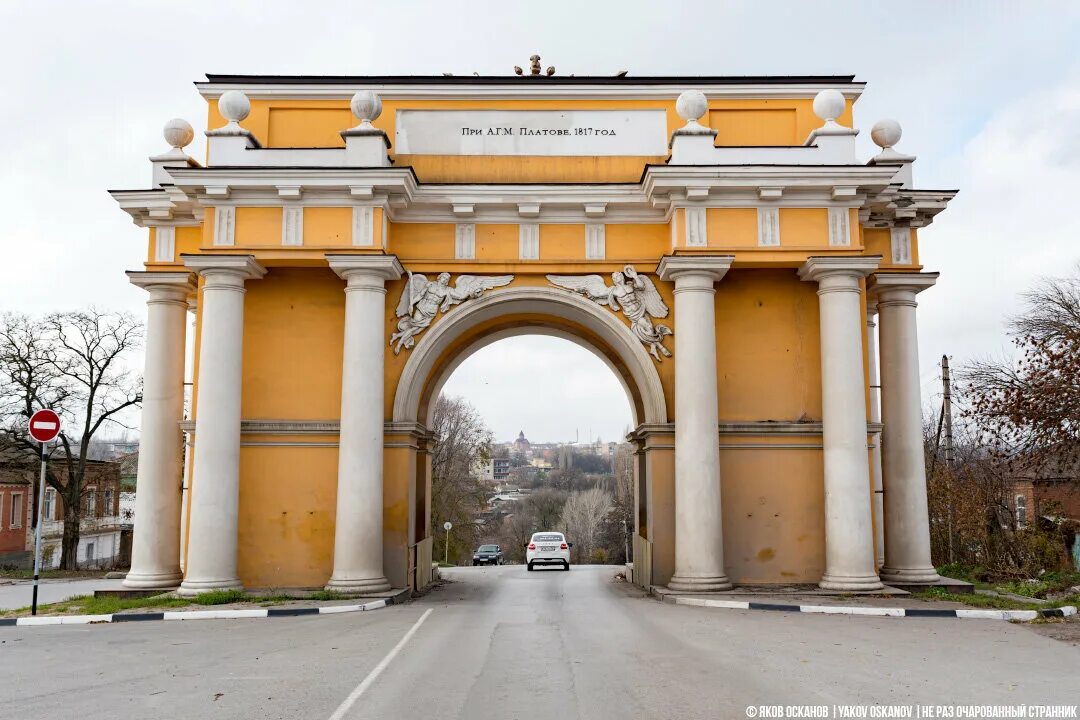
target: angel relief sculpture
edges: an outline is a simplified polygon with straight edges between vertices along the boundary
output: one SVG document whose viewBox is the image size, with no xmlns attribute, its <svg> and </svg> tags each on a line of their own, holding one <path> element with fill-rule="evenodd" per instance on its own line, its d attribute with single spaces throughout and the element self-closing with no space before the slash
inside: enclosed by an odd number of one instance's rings
<svg viewBox="0 0 1080 720">
<path fill-rule="evenodd" d="M 410 273 L 396 310 L 398 319 L 397 332 L 392 333 L 390 343 L 394 348 L 394 353 L 399 354 L 402 348 L 409 349 L 415 345 L 415 337 L 428 327 L 440 312 L 445 312 L 453 306 L 474 298 L 479 298 L 485 290 L 506 285 L 513 280 L 514 275 L 488 276 L 459 275 L 454 286 L 450 286 L 450 274 L 445 272 L 439 274 L 435 281 L 429 281 L 425 275 Z"/>
<path fill-rule="evenodd" d="M 608 286 L 601 275 L 570 276 L 566 275 L 547 275 L 547 279 L 554 285 L 576 292 L 601 305 L 607 305 L 617 312 L 621 311 L 629 320 L 632 332 L 648 349 L 649 353 L 659 362 L 665 357 L 671 357 L 671 352 L 662 345 L 663 338 L 673 334 L 667 325 L 653 323 L 653 318 L 666 318 L 669 311 L 649 277 L 638 274 L 632 265 L 626 265 L 622 271 L 612 273 L 613 286 Z"/>
</svg>

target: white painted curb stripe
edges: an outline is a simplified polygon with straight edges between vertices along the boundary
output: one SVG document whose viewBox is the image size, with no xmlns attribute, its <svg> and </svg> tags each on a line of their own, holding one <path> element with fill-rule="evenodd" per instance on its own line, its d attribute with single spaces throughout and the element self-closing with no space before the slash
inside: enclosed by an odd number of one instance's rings
<svg viewBox="0 0 1080 720">
<path fill-rule="evenodd" d="M 733 601 L 686 597 L 675 597 L 675 604 L 706 607 L 713 607 L 729 609 L 741 609 L 745 610 L 749 609 L 749 601 Z"/>
<path fill-rule="evenodd" d="M 30 616 L 32 617 L 17 618 L 17 625 L 20 626 L 47 625 L 61 625 L 64 618 L 60 616 Z"/>
<path fill-rule="evenodd" d="M 224 619 L 245 618 L 259 618 L 268 616 L 267 609 L 244 609 L 242 610 L 219 610 L 197 611 L 178 611 L 164 612 L 164 620 Z"/>
<path fill-rule="evenodd" d="M 319 614 L 331 614 L 355 612 L 364 610 L 364 605 L 342 605 L 340 606 L 328 606 L 319 608 Z"/>
<path fill-rule="evenodd" d="M 856 607 L 820 606 L 800 606 L 800 611 L 804 613 L 837 614 L 901 617 L 905 616 L 905 610 L 901 608 Z"/>
<path fill-rule="evenodd" d="M 854 615 L 888 617 L 908 617 L 905 608 L 895 608 L 805 605 L 799 606 L 791 605 L 792 611 L 797 607 L 799 612 L 814 614 Z M 945 612 L 954 612 L 957 619 L 986 619 L 1008 621 L 1031 621 L 1040 617 L 1040 611 L 1032 610 L 966 609 L 956 609 Z M 674 604 L 678 605 L 732 609 L 751 609 L 749 602 L 689 597 L 674 597 Z M 1076 615 L 1079 610 L 1074 606 L 1063 606 L 1058 608 L 1046 608 L 1060 611 L 1066 617 Z"/>
<path fill-rule="evenodd" d="M 350 709 L 363 694 L 368 689 L 414 635 L 427 618 L 432 614 L 433 610 L 429 607 L 417 621 L 395 646 L 349 695 L 341 704 L 330 717 L 329 720 L 342 720 Z"/>
<path fill-rule="evenodd" d="M 168 611 L 161 613 L 163 621 L 216 619 L 261 618 L 269 617 L 268 609 L 220 610 L 184 611 Z M 38 616 L 16 618 L 15 626 L 72 625 L 121 622 L 114 620 L 114 615 L 104 614 L 100 615 Z M 334 614 L 375 610 L 387 607 L 392 603 L 384 598 L 370 603 L 347 605 L 318 607 L 319 614 Z"/>
<path fill-rule="evenodd" d="M 112 622 L 112 614 L 102 614 L 100 615 L 61 616 L 61 624 L 65 625 L 72 624 L 109 623 Z"/>
</svg>

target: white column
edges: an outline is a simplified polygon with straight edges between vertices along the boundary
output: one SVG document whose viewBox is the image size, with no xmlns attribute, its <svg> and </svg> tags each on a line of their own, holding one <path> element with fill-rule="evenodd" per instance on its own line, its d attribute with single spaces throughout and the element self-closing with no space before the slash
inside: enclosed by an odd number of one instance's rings
<svg viewBox="0 0 1080 720">
<path fill-rule="evenodd" d="M 875 562 L 878 567 L 884 565 L 884 524 L 881 447 L 882 437 L 880 432 L 874 436 L 871 454 L 871 476 L 873 491 L 873 515 L 875 531 Z M 876 334 L 877 303 L 868 299 L 867 306 L 867 330 L 869 369 L 870 407 L 870 422 L 877 424 L 881 422 L 880 399 L 880 381 Z"/>
<path fill-rule="evenodd" d="M 241 588 L 237 567 L 242 361 L 245 280 L 263 277 L 266 271 L 249 255 L 200 255 L 183 257 L 187 267 L 197 271 L 204 279 L 200 303 L 202 314 L 193 457 L 194 471 L 189 503 L 190 513 L 186 576 L 178 592 L 184 596 L 191 596 L 211 590 Z"/>
<path fill-rule="evenodd" d="M 189 272 L 128 272 L 129 280 L 149 293 L 141 427 L 135 517 L 139 519 L 133 539 L 131 568 L 123 583 L 126 588 L 175 588 L 182 578 L 179 563 L 183 438 L 180 428 L 184 406 L 184 379 L 187 297 L 195 288 Z"/>
<path fill-rule="evenodd" d="M 657 269 L 661 279 L 675 281 L 675 330 L 674 334 L 675 390 L 675 571 L 667 587 L 681 591 L 715 591 L 731 589 L 732 585 L 724 570 L 719 454 L 715 311 L 715 284 L 725 275 L 733 259 L 729 256 L 664 257 Z"/>
<path fill-rule="evenodd" d="M 863 333 L 861 279 L 877 267 L 881 257 L 811 257 L 799 270 L 800 279 L 818 282 L 822 383 L 825 504 L 826 520 L 826 565 L 820 586 L 829 590 L 873 590 L 883 586 L 875 571 L 867 431 L 867 414 L 862 345 Z"/>
<path fill-rule="evenodd" d="M 386 349 L 386 281 L 399 278 L 404 273 L 396 257 L 383 255 L 343 256 L 327 256 L 330 267 L 346 281 L 346 302 L 336 517 L 333 573 L 326 587 L 334 590 L 354 592 L 380 592 L 390 589 L 383 567 L 384 354 Z"/>
<path fill-rule="evenodd" d="M 915 295 L 936 283 L 938 273 L 876 274 L 872 281 L 872 288 L 877 297 L 880 317 L 880 335 L 883 431 L 882 450 L 885 526 L 885 563 L 881 571 L 882 580 L 892 583 L 931 583 L 939 580 L 931 556 L 922 425 L 921 395 Z"/>
<path fill-rule="evenodd" d="M 186 559 L 184 548 L 186 547 L 187 519 L 189 515 L 189 507 L 191 480 L 193 471 L 192 461 L 193 453 L 193 436 L 185 436 L 184 450 L 185 454 L 181 509 L 180 536 L 180 570 L 185 571 Z M 192 316 L 190 327 L 190 334 L 193 346 L 197 328 L 197 299 L 191 299 L 188 309 Z M 194 387 L 194 360 L 193 356 L 186 359 L 186 366 L 185 383 L 187 387 Z M 191 396 L 191 400 L 195 399 Z"/>
</svg>

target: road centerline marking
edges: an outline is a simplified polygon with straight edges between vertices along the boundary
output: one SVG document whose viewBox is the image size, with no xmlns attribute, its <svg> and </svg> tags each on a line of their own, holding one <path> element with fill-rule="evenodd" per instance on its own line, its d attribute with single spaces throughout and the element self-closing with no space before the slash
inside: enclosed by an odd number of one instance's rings
<svg viewBox="0 0 1080 720">
<path fill-rule="evenodd" d="M 355 703 L 367 690 L 388 666 L 418 630 L 432 612 L 434 608 L 428 608 L 423 614 L 401 639 L 379 663 L 360 683 L 338 707 L 328 720 L 342 720 Z"/>
</svg>

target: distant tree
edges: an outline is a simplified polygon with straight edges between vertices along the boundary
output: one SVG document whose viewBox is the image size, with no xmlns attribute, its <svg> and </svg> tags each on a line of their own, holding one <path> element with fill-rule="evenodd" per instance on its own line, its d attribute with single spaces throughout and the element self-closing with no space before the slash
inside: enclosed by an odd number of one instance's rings
<svg viewBox="0 0 1080 720">
<path fill-rule="evenodd" d="M 431 528 L 435 541 L 435 558 L 442 558 L 446 536 L 442 525 L 448 520 L 455 526 L 450 537 L 449 557 L 459 559 L 472 550 L 479 536 L 486 530 L 475 521 L 485 509 L 489 491 L 487 486 L 476 471 L 477 462 L 488 457 L 492 436 L 476 409 L 462 398 L 440 395 L 436 402 L 432 424 L 431 466 L 432 476 L 432 499 Z"/>
<path fill-rule="evenodd" d="M 572 467 L 578 469 L 587 474 L 605 474 L 611 472 L 611 460 L 606 456 L 602 456 L 589 453 L 577 453 L 573 453 Z"/>
<path fill-rule="evenodd" d="M 45 481 L 63 498 L 64 522 L 60 568 L 76 569 L 80 530 L 80 511 L 86 490 L 86 472 L 96 434 L 106 427 L 124 427 L 125 412 L 141 403 L 141 377 L 125 368 L 125 361 L 142 340 L 142 326 L 132 315 L 92 310 L 50 314 L 40 319 L 20 314 L 5 314 L 0 320 L 0 430 L 11 444 L 29 453 L 38 453 L 38 444 L 27 437 L 26 422 L 36 409 L 51 408 L 61 416 L 63 429 L 54 448 Z M 38 496 L 35 480 L 34 504 Z"/>
<path fill-rule="evenodd" d="M 1071 277 L 1045 279 L 1023 295 L 1025 305 L 1022 312 L 1009 323 L 1009 333 L 1018 352 L 1016 360 L 978 361 L 963 366 L 958 373 L 963 394 L 969 405 L 966 416 L 974 422 L 981 434 L 980 440 L 994 449 L 999 455 L 1016 460 L 1028 467 L 1037 462 L 1055 465 L 1054 471 L 1074 471 L 1080 464 L 1080 274 L 1076 270 Z"/>
<path fill-rule="evenodd" d="M 518 502 L 528 517 L 533 521 L 534 531 L 552 530 L 558 528 L 562 515 L 563 507 L 567 498 L 567 492 L 549 488 L 532 491 L 524 500 Z"/>
<path fill-rule="evenodd" d="M 537 474 L 537 469 L 530 466 L 524 466 L 511 469 L 508 476 L 508 481 L 513 485 L 520 488 L 525 487 L 531 487 Z"/>
<path fill-rule="evenodd" d="M 504 519 L 500 536 L 505 559 L 523 563 L 525 556 L 525 547 L 536 527 L 535 521 L 528 509 L 519 502 L 513 512 Z"/>
<path fill-rule="evenodd" d="M 576 557 L 576 563 L 592 561 L 594 551 L 598 545 L 600 530 L 612 507 L 611 496 L 598 488 L 571 493 L 567 499 L 562 512 L 562 523 L 569 541 L 574 543 L 573 553 Z"/>
<path fill-rule="evenodd" d="M 519 451 L 515 451 L 510 454 L 510 465 L 512 468 L 517 467 L 524 467 L 529 465 L 528 461 L 523 453 Z"/>
<path fill-rule="evenodd" d="M 634 496 L 635 489 L 634 484 L 634 468 L 635 458 L 634 447 L 628 443 L 623 443 L 617 446 L 613 465 L 615 493 L 617 498 L 622 499 Z"/>
<path fill-rule="evenodd" d="M 552 488 L 566 492 L 583 489 L 589 486 L 584 474 L 577 468 L 569 469 L 553 469 L 548 474 L 548 482 Z"/>
</svg>

